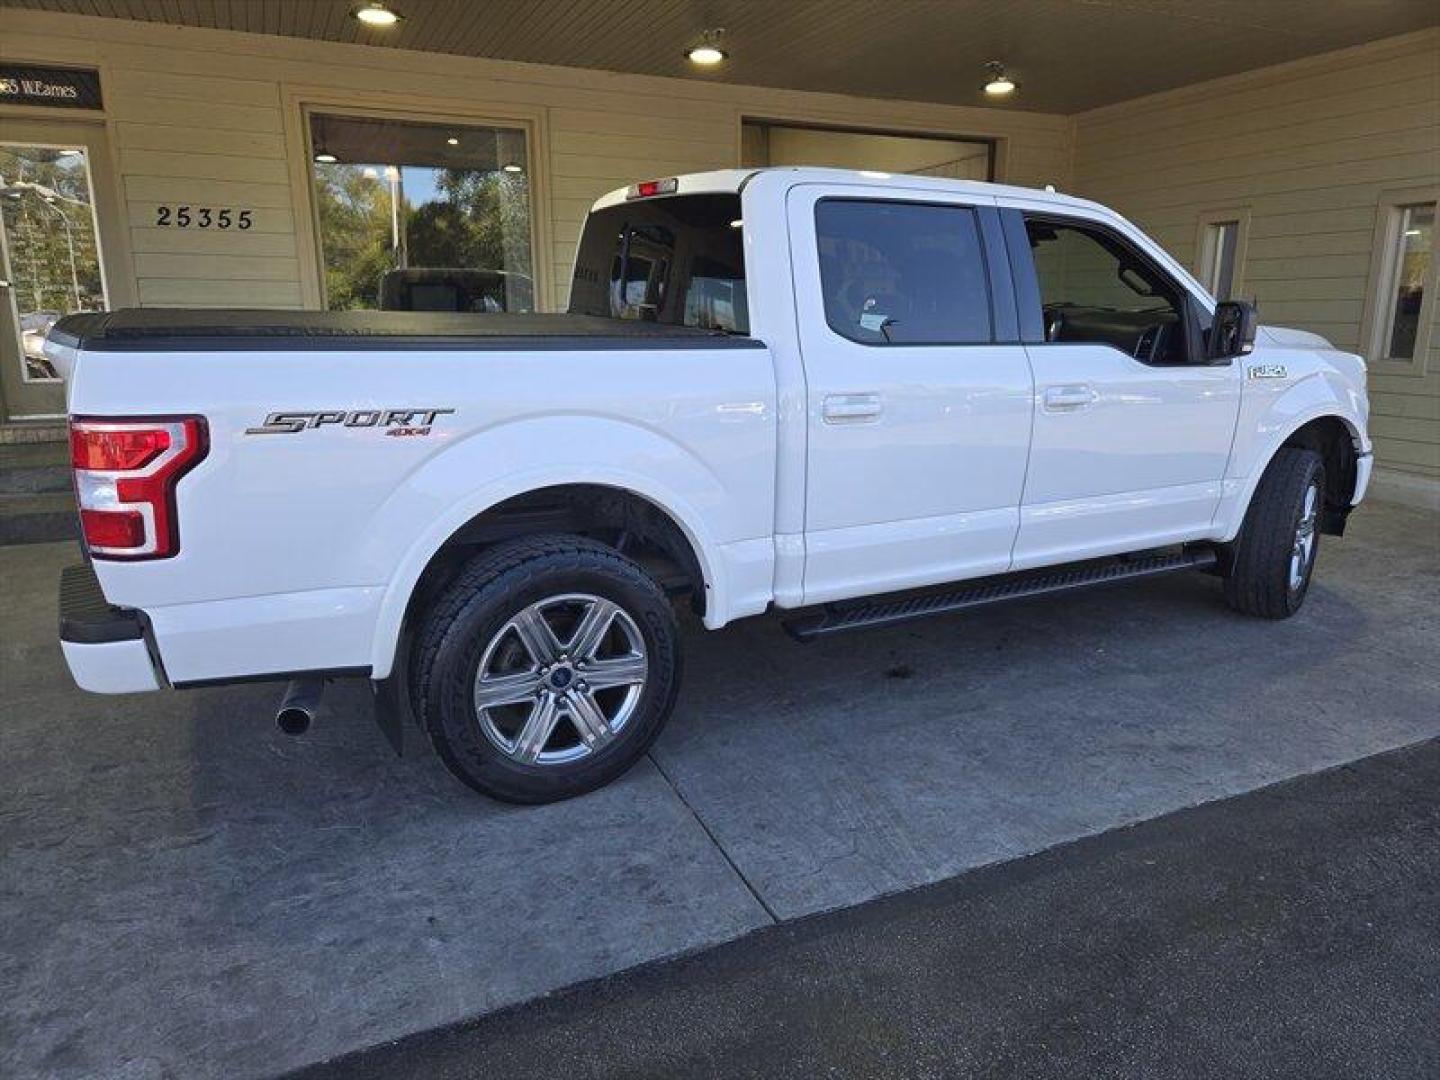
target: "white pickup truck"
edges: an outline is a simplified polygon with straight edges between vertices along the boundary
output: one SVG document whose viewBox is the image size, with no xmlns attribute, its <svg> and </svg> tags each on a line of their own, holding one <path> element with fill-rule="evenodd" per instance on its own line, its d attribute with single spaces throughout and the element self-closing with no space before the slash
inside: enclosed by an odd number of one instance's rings
<svg viewBox="0 0 1440 1080">
<path fill-rule="evenodd" d="M 777 607 L 799 638 L 1187 568 L 1217 573 L 1232 607 L 1268 619 L 1293 615 L 1306 594 L 1320 533 L 1339 534 L 1371 475 L 1364 362 L 1308 332 L 1257 327 L 1251 305 L 1217 302 L 1160 247 L 1110 209 L 1065 195 L 998 185 L 818 169 L 720 171 L 640 183 L 596 202 L 580 241 L 567 314 L 522 315 L 134 310 L 66 317 L 50 334 L 45 353 L 69 375 L 72 453 L 87 560 L 62 579 L 61 640 L 74 679 L 88 691 L 128 692 L 262 678 L 291 680 L 280 725 L 302 731 L 328 678 L 372 679 L 382 727 L 398 747 L 417 725 L 463 782 L 498 798 L 537 803 L 607 783 L 645 752 L 674 706 L 681 665 L 674 601 L 683 595 L 709 629 Z"/>
</svg>

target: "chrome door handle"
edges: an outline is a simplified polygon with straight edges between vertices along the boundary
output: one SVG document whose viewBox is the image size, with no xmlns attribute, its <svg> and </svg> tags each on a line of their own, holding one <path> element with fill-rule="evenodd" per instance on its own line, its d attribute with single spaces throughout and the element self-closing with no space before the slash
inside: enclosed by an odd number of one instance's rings
<svg viewBox="0 0 1440 1080">
<path fill-rule="evenodd" d="M 1050 386 L 1044 391 L 1043 401 L 1045 409 L 1055 411 L 1072 411 L 1084 408 L 1094 403 L 1098 396 L 1092 387 L 1085 385 Z"/>
<path fill-rule="evenodd" d="M 879 393 L 829 394 L 824 399 L 822 405 L 822 417 L 826 423 L 845 423 L 864 422 L 878 418 L 882 411 L 881 399 Z"/>
</svg>

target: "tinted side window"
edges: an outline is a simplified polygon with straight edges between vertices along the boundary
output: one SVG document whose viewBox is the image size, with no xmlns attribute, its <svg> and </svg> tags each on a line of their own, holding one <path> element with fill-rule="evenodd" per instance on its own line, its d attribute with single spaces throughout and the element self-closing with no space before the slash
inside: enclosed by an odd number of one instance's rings
<svg viewBox="0 0 1440 1080">
<path fill-rule="evenodd" d="M 827 199 L 816 204 L 816 221 L 822 288 L 828 325 L 838 334 L 864 344 L 973 344 L 993 341 L 989 288 L 975 211 L 961 207 L 874 201 Z"/>
<path fill-rule="evenodd" d="M 1101 229 L 1042 218 L 1027 218 L 1025 223 L 1041 298 L 1047 342 L 1108 344 L 1148 363 L 1184 363 L 1187 357 L 1181 299 L 1175 284 L 1116 237 Z"/>
</svg>

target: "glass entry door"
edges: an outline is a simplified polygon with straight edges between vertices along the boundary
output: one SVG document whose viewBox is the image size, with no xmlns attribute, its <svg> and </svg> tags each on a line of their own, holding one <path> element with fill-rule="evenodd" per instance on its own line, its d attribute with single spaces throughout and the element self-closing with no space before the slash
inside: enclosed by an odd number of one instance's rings
<svg viewBox="0 0 1440 1080">
<path fill-rule="evenodd" d="M 103 265 L 93 177 L 94 137 L 87 138 L 83 127 L 74 130 L 81 138 L 66 140 L 64 126 L 42 131 L 28 123 L 6 121 L 0 128 L 0 282 L 0 388 L 6 420 L 57 417 L 65 412 L 63 380 L 43 354 L 44 335 L 59 318 L 70 313 L 108 310 L 110 303 Z M 12 136 L 53 134 L 62 138 L 22 142 Z"/>
</svg>

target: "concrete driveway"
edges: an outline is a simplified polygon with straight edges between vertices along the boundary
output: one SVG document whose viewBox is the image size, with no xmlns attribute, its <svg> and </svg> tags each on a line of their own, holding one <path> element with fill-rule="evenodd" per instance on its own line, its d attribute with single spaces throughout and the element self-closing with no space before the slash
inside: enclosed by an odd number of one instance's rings
<svg viewBox="0 0 1440 1080">
<path fill-rule="evenodd" d="M 0 1075 L 259 1077 L 532 997 L 573 982 L 733 938 L 761 925 L 870 899 L 1073 839 L 1440 734 L 1440 516 L 1375 504 L 1356 514 L 1349 537 L 1322 545 L 1318 580 L 1303 615 L 1280 625 L 1247 620 L 1223 608 L 1214 579 L 1187 576 L 797 646 L 767 617 L 715 634 L 689 632 L 687 684 L 676 716 L 649 759 L 614 787 L 565 804 L 528 810 L 489 803 L 453 783 L 433 757 L 394 760 L 370 721 L 365 687 L 335 685 L 312 736 L 295 742 L 273 731 L 274 685 L 119 698 L 88 697 L 69 686 L 54 638 L 54 579 L 76 553 L 69 544 L 0 549 L 0 594 L 6 598 L 0 673 Z"/>
</svg>

